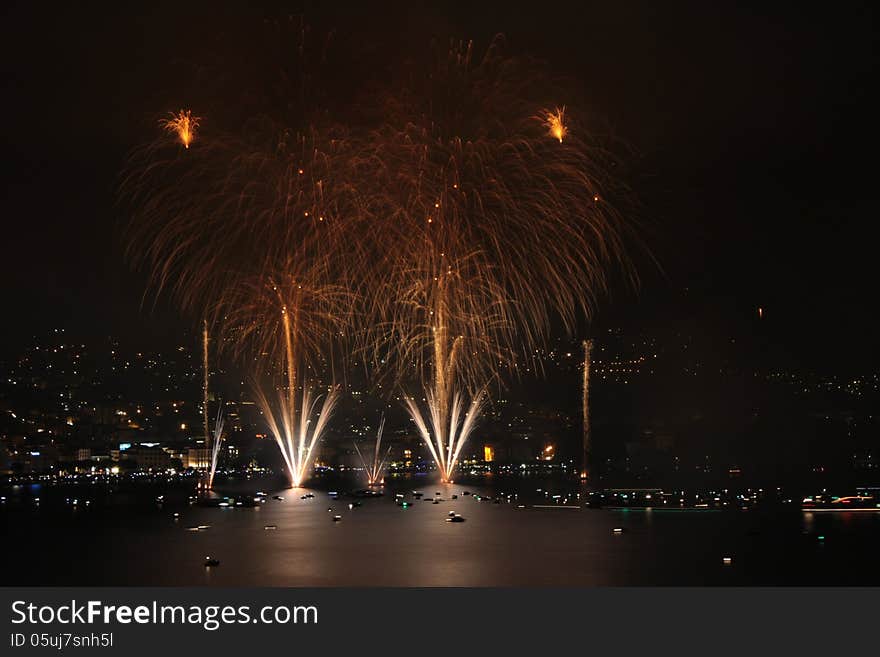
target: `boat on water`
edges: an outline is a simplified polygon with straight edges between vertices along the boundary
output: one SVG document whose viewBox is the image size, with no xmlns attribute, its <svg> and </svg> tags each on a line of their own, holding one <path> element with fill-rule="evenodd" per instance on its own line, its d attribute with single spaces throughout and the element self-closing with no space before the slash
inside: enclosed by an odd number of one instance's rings
<svg viewBox="0 0 880 657">
<path fill-rule="evenodd" d="M 803 497 L 801 506 L 803 510 L 818 511 L 836 511 L 843 512 L 847 511 L 880 512 L 880 497 L 875 493 L 875 489 L 859 489 L 855 494 L 842 496 L 832 495 L 825 493 Z"/>
<path fill-rule="evenodd" d="M 356 498 L 374 498 L 381 497 L 385 494 L 381 490 L 367 489 L 362 489 L 354 491 L 350 494 Z"/>
</svg>

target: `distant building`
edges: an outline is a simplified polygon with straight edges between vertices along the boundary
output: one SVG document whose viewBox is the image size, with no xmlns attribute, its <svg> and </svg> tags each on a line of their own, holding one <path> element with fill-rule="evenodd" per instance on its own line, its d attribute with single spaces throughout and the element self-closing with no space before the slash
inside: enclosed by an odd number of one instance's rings
<svg viewBox="0 0 880 657">
<path fill-rule="evenodd" d="M 188 462 L 188 448 L 184 447 L 167 446 L 163 448 L 172 460 L 179 461 L 182 467 L 186 467 L 186 463 Z"/>
<path fill-rule="evenodd" d="M 161 470 L 167 469 L 171 463 L 171 458 L 160 446 L 153 446 L 140 445 L 133 446 L 123 452 L 120 456 L 121 459 L 133 462 L 138 469 L 144 470 L 148 469 Z"/>
<path fill-rule="evenodd" d="M 186 451 L 186 456 L 182 463 L 185 468 L 191 468 L 200 469 L 209 468 L 211 464 L 211 449 L 206 447 L 200 447 L 198 448 L 188 448 Z"/>
<path fill-rule="evenodd" d="M 26 473 L 35 473 L 46 472 L 56 467 L 59 461 L 59 456 L 58 451 L 53 445 L 42 445 L 19 449 L 13 451 L 10 458 L 12 471 Z"/>
</svg>

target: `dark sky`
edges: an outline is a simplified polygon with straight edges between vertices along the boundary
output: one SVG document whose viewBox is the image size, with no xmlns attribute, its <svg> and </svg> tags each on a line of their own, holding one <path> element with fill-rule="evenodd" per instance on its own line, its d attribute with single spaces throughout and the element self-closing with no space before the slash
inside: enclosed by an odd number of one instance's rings
<svg viewBox="0 0 880 657">
<path fill-rule="evenodd" d="M 597 320 L 602 326 L 624 323 L 630 330 L 707 332 L 724 336 L 763 332 L 771 351 L 828 366 L 869 371 L 878 363 L 873 346 L 874 244 L 870 238 L 878 207 L 875 176 L 878 149 L 875 10 L 868 4 L 747 8 L 743 3 L 678 2 L 674 3 L 390 3 L 381 8 L 265 3 L 259 8 L 196 2 L 82 7 L 77 3 L 5 3 L 2 9 L 2 54 L 3 235 L 0 257 L 4 306 L 4 356 L 16 352 L 28 336 L 55 325 L 86 336 L 117 334 L 135 340 L 161 341 L 188 325 L 165 306 L 141 308 L 144 278 L 129 271 L 121 256 L 114 188 L 128 150 L 148 138 L 159 113 L 197 104 L 200 89 L 188 87 L 180 63 L 205 63 L 221 49 L 246 52 L 245 26 L 303 10 L 314 25 L 336 28 L 343 39 L 363 42 L 403 56 L 435 35 L 472 38 L 484 46 L 495 33 L 504 32 L 511 51 L 531 53 L 579 80 L 593 107 L 634 150 L 632 180 L 640 199 L 644 238 L 664 270 L 643 265 L 644 284 L 637 297 L 619 292 Z M 753 321 L 759 304 L 767 309 L 763 323 Z"/>
</svg>

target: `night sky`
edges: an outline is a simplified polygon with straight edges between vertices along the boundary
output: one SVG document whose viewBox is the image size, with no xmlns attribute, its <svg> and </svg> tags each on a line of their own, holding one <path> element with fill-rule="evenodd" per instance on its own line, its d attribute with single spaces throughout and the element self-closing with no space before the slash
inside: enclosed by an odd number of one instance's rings
<svg viewBox="0 0 880 657">
<path fill-rule="evenodd" d="M 510 52 L 533 54 L 580 81 L 591 108 L 632 150 L 629 180 L 639 198 L 643 238 L 661 267 L 641 257 L 642 289 L 635 295 L 621 290 L 603 307 L 595 328 L 619 325 L 648 333 L 670 330 L 745 338 L 758 332 L 768 353 L 832 370 L 872 371 L 877 362 L 873 341 L 875 246 L 870 238 L 878 207 L 875 176 L 878 147 L 875 12 L 868 4 L 747 8 L 741 3 L 536 3 L 519 9 L 514 3 L 390 3 L 378 8 L 267 3 L 259 8 L 224 9 L 217 3 L 143 3 L 138 10 L 123 3 L 109 10 L 70 3 L 5 3 L 2 9 L 2 52 L 3 236 L 0 257 L 5 312 L 2 356 L 16 354 L 30 336 L 57 325 L 84 337 L 113 335 L 162 343 L 190 325 L 165 304 L 142 306 L 144 276 L 130 271 L 122 257 L 119 230 L 123 209 L 116 205 L 117 176 L 130 149 L 150 138 L 158 115 L 186 106 L 197 110 L 202 91 L 185 72 L 217 63 L 217 52 L 233 60 L 247 55 L 256 26 L 301 12 L 315 28 L 337 30 L 337 40 L 380 57 L 406 57 L 434 37 L 472 38 L 481 50 L 495 33 L 505 33 Z M 756 323 L 757 306 L 765 307 L 765 320 Z"/>
</svg>

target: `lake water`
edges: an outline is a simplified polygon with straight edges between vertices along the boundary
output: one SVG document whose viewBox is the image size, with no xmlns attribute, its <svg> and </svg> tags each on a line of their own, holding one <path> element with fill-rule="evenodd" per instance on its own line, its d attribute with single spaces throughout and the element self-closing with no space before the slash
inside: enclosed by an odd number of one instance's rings
<svg viewBox="0 0 880 657">
<path fill-rule="evenodd" d="M 332 500 L 326 491 L 313 490 L 314 499 L 299 499 L 305 490 L 267 490 L 269 498 L 257 508 L 214 508 L 186 505 L 186 495 L 167 495 L 164 505 L 155 504 L 153 490 L 111 503 L 95 494 L 89 507 L 63 504 L 60 495 L 87 497 L 90 492 L 15 491 L 0 511 L 4 525 L 5 585 L 389 586 L 557 586 L 568 587 L 622 585 L 880 585 L 880 513 L 835 513 L 586 509 L 576 497 L 569 501 L 580 508 L 536 508 L 526 495 L 500 504 L 461 495 L 464 490 L 492 495 L 497 492 L 483 487 L 406 482 L 381 498 L 360 500 L 361 506 L 350 509 L 353 499 Z M 429 498 L 438 490 L 446 501 L 436 504 L 415 500 L 408 494 L 417 487 Z M 404 509 L 394 503 L 394 492 L 406 492 L 411 505 Z M 450 510 L 462 515 L 466 522 L 446 523 Z M 221 562 L 214 569 L 203 566 L 208 554 Z M 535 486 L 525 482 L 517 487 L 534 492 Z M 188 531 L 186 527 L 207 525 L 203 531 Z M 43 495 L 39 507 L 31 502 L 36 495 Z"/>
</svg>

